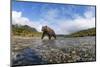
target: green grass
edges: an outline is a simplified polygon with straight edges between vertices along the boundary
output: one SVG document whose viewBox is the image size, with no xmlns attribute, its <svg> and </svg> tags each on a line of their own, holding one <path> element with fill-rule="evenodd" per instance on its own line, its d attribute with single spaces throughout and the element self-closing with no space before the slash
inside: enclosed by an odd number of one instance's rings
<svg viewBox="0 0 100 67">
<path fill-rule="evenodd" d="M 71 37 L 78 37 L 91 36 L 96 36 L 96 28 L 89 28 L 91 29 L 83 30 L 70 34 L 71 35 L 67 35 L 68 38 L 68 36 Z"/>
<path fill-rule="evenodd" d="M 37 37 L 41 36 L 42 32 L 38 32 L 36 29 L 26 25 L 22 26 L 23 25 L 12 25 L 12 34 L 15 36 L 22 36 L 26 37 L 24 36 L 29 37 Z"/>
</svg>

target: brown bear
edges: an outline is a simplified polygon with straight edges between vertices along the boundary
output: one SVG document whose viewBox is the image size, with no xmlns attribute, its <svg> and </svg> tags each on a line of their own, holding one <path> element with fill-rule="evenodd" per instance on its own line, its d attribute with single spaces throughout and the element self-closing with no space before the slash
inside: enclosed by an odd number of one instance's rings
<svg viewBox="0 0 100 67">
<path fill-rule="evenodd" d="M 53 29 L 52 29 L 47 26 L 43 26 L 42 29 L 43 33 L 41 39 L 45 38 L 44 37 L 44 36 L 48 36 L 48 37 L 50 41 L 51 37 L 54 37 L 56 40 L 56 35 Z"/>
</svg>

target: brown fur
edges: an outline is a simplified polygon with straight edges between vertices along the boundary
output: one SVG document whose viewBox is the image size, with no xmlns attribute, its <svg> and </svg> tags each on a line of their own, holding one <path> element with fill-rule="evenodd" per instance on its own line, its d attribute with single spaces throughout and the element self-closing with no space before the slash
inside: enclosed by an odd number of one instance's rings
<svg viewBox="0 0 100 67">
<path fill-rule="evenodd" d="M 42 29 L 43 33 L 41 39 L 45 38 L 44 37 L 44 36 L 48 36 L 48 37 L 50 40 L 52 36 L 53 37 L 56 39 L 56 35 L 53 29 L 52 29 L 47 26 L 43 26 Z"/>
</svg>

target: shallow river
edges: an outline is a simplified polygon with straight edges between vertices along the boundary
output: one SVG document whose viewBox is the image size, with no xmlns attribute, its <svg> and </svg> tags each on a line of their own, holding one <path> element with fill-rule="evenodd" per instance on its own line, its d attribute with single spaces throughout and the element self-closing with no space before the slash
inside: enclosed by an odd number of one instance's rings
<svg viewBox="0 0 100 67">
<path fill-rule="evenodd" d="M 31 65 L 49 64 L 65 63 L 81 62 L 85 62 L 94 61 L 96 60 L 95 51 L 96 44 L 95 41 L 95 37 L 85 37 L 69 38 L 60 38 L 60 37 L 55 40 L 54 39 L 50 40 L 46 39 L 42 40 L 38 38 L 29 38 L 17 37 L 13 37 L 12 40 L 11 49 L 12 47 L 12 66 L 16 66 Z"/>
</svg>

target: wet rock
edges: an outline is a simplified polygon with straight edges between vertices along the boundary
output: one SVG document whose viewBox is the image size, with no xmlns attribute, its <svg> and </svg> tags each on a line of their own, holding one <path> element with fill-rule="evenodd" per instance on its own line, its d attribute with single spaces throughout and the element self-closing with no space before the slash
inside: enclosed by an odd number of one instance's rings
<svg viewBox="0 0 100 67">
<path fill-rule="evenodd" d="M 20 52 L 21 53 L 16 54 L 16 58 L 12 58 L 14 59 L 12 60 L 13 64 L 12 66 L 24 65 L 37 64 L 41 64 L 42 61 L 43 64 L 47 63 L 43 60 L 42 60 L 41 56 L 36 52 L 32 49 L 28 48 L 25 49 Z"/>
</svg>

